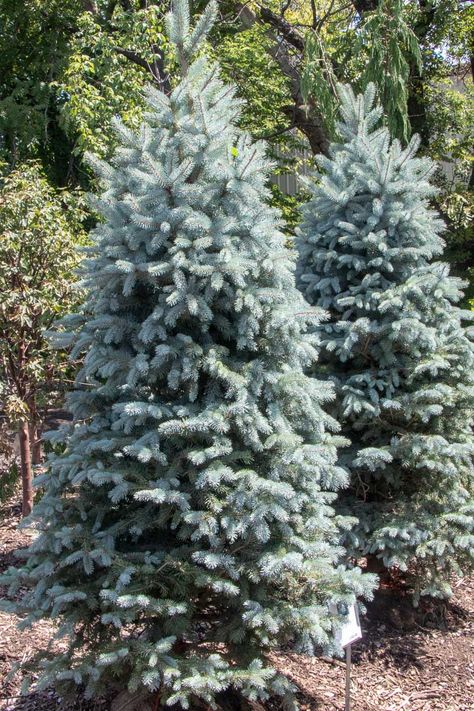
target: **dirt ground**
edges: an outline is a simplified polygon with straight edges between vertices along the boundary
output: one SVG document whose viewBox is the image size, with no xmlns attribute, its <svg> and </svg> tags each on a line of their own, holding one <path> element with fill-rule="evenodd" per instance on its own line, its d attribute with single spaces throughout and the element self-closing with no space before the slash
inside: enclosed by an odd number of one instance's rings
<svg viewBox="0 0 474 711">
<path fill-rule="evenodd" d="M 353 645 L 352 690 L 352 711 L 474 711 L 474 578 L 466 578 L 455 583 L 455 593 L 450 603 L 426 602 L 415 612 L 403 592 L 387 588 L 380 591 L 362 623 L 364 635 L 362 640 Z M 35 651 L 46 647 L 51 631 L 50 623 L 38 623 L 32 631 L 21 632 L 16 628 L 17 618 L 13 615 L 0 612 L 0 710 L 5 711 L 90 711 L 108 711 L 109 703 L 105 700 L 87 702 L 80 698 L 72 705 L 63 703 L 52 691 L 39 694 L 33 691 L 24 697 L 20 697 L 21 674 L 17 673 L 12 680 L 5 677 L 15 662 L 27 659 Z M 344 707 L 345 664 L 341 661 L 307 657 L 289 653 L 279 653 L 272 656 L 273 663 L 298 685 L 301 711 L 342 711 Z M 0 571 L 14 563 L 14 550 L 26 546 L 33 533 L 17 529 L 19 510 L 13 506 L 0 509 Z"/>
</svg>

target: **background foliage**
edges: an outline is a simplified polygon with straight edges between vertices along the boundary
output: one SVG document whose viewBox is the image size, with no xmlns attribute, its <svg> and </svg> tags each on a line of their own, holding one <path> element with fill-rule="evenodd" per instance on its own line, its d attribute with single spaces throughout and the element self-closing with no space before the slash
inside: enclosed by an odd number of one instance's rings
<svg viewBox="0 0 474 711">
<path fill-rule="evenodd" d="M 0 454 L 8 469 L 12 465 L 12 440 L 10 430 L 14 427 L 18 431 L 23 483 L 24 513 L 32 500 L 31 486 L 32 464 L 39 464 L 41 457 L 39 434 L 48 407 L 60 401 L 68 370 L 64 352 L 50 349 L 45 333 L 58 318 L 77 306 L 79 295 L 75 289 L 75 270 L 79 260 L 77 245 L 85 238 L 82 227 L 83 211 L 75 196 L 65 190 L 59 191 L 51 187 L 37 163 L 24 162 L 8 173 L 0 182 Z M 8 489 L 9 477 L 3 472 L 1 485 Z"/>
</svg>

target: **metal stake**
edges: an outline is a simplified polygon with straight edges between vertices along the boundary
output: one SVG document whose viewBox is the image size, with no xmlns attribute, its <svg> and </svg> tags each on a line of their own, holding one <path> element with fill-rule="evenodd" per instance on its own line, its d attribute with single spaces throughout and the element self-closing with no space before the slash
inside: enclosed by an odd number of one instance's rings
<svg viewBox="0 0 474 711">
<path fill-rule="evenodd" d="M 351 679 L 350 675 L 351 669 L 351 644 L 348 644 L 345 649 L 346 649 L 346 675 L 345 698 L 345 704 L 344 711 L 350 711 L 350 707 L 351 705 L 350 701 Z"/>
</svg>

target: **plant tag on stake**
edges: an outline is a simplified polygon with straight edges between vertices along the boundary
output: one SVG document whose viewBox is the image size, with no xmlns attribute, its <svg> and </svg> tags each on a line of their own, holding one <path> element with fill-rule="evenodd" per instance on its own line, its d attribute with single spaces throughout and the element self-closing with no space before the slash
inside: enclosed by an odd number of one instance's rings
<svg viewBox="0 0 474 711">
<path fill-rule="evenodd" d="M 357 604 L 354 603 L 346 608 L 346 619 L 340 628 L 335 631 L 335 640 L 343 648 L 362 638 L 362 634 Z M 338 612 L 336 604 L 332 604 L 329 606 L 330 612 L 334 614 L 341 613 L 340 608 Z"/>
<path fill-rule="evenodd" d="M 346 674 L 345 697 L 345 711 L 350 711 L 351 707 L 350 691 L 351 683 L 351 647 L 352 643 L 362 638 L 362 634 L 359 617 L 357 603 L 353 603 L 351 606 L 346 606 L 342 609 L 335 604 L 329 604 L 329 611 L 334 614 L 345 614 L 345 619 L 342 625 L 335 633 L 335 640 L 346 652 Z"/>
</svg>

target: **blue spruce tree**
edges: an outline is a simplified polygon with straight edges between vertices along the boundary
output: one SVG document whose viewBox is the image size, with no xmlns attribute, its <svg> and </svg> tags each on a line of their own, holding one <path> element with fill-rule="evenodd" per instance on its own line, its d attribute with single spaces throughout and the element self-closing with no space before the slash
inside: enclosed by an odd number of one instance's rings
<svg viewBox="0 0 474 711">
<path fill-rule="evenodd" d="M 105 188 L 96 206 L 103 219 L 93 234 L 93 245 L 83 271 L 87 297 L 82 313 L 70 319 L 65 338 L 73 341 L 72 358 L 86 354 L 68 403 L 75 423 L 56 437 L 65 449 L 51 458 L 48 473 L 40 481 L 47 489 L 33 514 L 41 533 L 27 552 L 24 566 L 7 574 L 12 590 L 21 585 L 31 589 L 16 609 L 26 614 L 25 625 L 45 617 L 59 620 L 59 633 L 70 640 L 70 649 L 47 660 L 40 685 L 84 686 L 89 696 L 112 687 L 126 689 L 139 706 L 151 692 L 163 703 L 187 706 L 195 697 L 211 704 L 219 692 L 233 690 L 251 699 L 288 694 L 291 686 L 265 662 L 265 652 L 284 642 L 310 654 L 318 646 L 334 652 L 333 630 L 341 621 L 330 603 L 351 603 L 357 594 L 370 593 L 372 578 L 340 565 L 340 528 L 349 523 L 330 506 L 348 474 L 337 465 L 338 425 L 322 407 L 332 396 L 331 385 L 304 375 L 317 356 L 316 337 L 305 334 L 307 321 L 318 319 L 295 286 L 292 257 L 285 246 L 278 213 L 267 205 L 265 148 L 235 126 L 240 109 L 232 88 L 221 83 L 217 67 L 195 53 L 211 25 L 217 5 L 211 3 L 192 30 L 186 0 L 177 1 L 167 23 L 183 76 L 169 97 L 150 88 L 146 120 L 137 135 L 116 122 L 121 144 L 111 164 L 94 161 Z"/>
<path fill-rule="evenodd" d="M 322 342 L 321 367 L 337 385 L 337 406 L 334 413 L 343 425 L 342 432 L 353 444 L 341 454 L 340 464 L 351 470 L 351 487 L 341 499 L 341 512 L 350 511 L 360 523 L 347 534 L 348 547 L 354 556 L 375 555 L 388 567 L 395 566 L 411 574 L 417 597 L 421 594 L 449 595 L 449 577 L 469 568 L 474 558 L 473 444 L 472 429 L 474 398 L 474 347 L 461 321 L 469 315 L 455 306 L 461 295 L 462 282 L 450 276 L 447 264 L 430 261 L 443 252 L 442 223 L 428 203 L 434 190 L 428 182 L 433 167 L 428 159 L 415 158 L 418 142 L 415 136 L 403 151 L 398 141 L 392 141 L 386 128 L 376 128 L 383 113 L 379 105 L 374 108 L 375 88 L 370 85 L 364 95 L 355 97 L 350 87 L 340 87 L 342 121 L 337 125 L 342 142 L 331 145 L 330 158 L 320 157 L 318 162 L 324 174 L 318 183 L 309 184 L 313 196 L 304 208 L 304 219 L 298 236 L 297 282 L 310 304 L 329 310 L 331 319 L 318 327 Z"/>
</svg>

